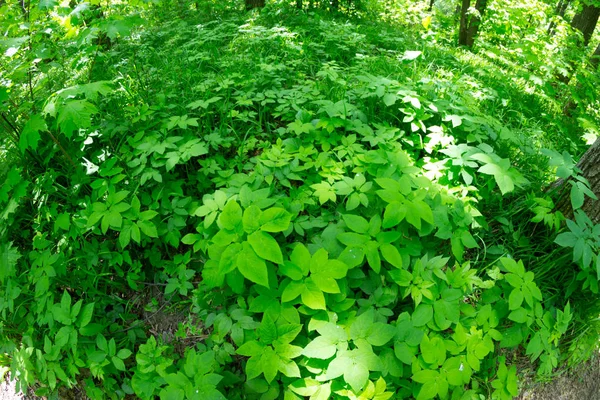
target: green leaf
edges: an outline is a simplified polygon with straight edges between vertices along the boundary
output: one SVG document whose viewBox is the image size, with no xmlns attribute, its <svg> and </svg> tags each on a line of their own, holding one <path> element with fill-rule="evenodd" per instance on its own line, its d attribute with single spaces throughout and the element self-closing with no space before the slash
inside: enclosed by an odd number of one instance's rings
<svg viewBox="0 0 600 400">
<path fill-rule="evenodd" d="M 473 237 L 470 232 L 466 230 L 462 232 L 461 236 L 461 240 L 465 247 L 470 248 L 476 248 L 480 246 L 478 244 Z"/>
<path fill-rule="evenodd" d="M 577 242 L 578 238 L 577 236 L 570 232 L 564 232 L 566 233 L 562 233 L 557 236 L 554 242 L 559 245 L 563 247 L 574 247 Z"/>
<path fill-rule="evenodd" d="M 319 336 L 306 345 L 303 351 L 303 355 L 310 358 L 324 359 L 328 359 L 334 356 L 337 350 L 337 342 L 334 338 L 322 336 Z"/>
<path fill-rule="evenodd" d="M 219 224 L 224 228 L 230 230 L 234 230 L 242 221 L 242 210 L 238 203 L 234 200 L 230 200 L 225 206 L 222 211 L 218 218 Z"/>
<path fill-rule="evenodd" d="M 138 222 L 137 220 L 137 225 L 141 231 L 142 232 L 147 236 L 153 238 L 158 238 L 158 234 L 156 226 L 152 222 L 139 220 Z M 133 228 L 132 231 L 132 239 L 136 240 L 133 234 Z"/>
<path fill-rule="evenodd" d="M 395 246 L 391 244 L 380 244 L 380 250 L 383 257 L 387 262 L 391 264 L 398 269 L 402 269 L 402 258 L 400 254 Z"/>
<path fill-rule="evenodd" d="M 429 381 L 433 381 L 437 379 L 439 375 L 439 371 L 429 370 L 425 369 L 427 370 L 422 370 L 417 372 L 413 374 L 412 379 L 414 381 L 420 383 L 425 383 Z"/>
<path fill-rule="evenodd" d="M 242 249 L 242 244 L 238 243 L 232 243 L 224 250 L 219 261 L 219 273 L 224 275 L 233 271 L 237 267 L 237 263 L 238 257 Z"/>
<path fill-rule="evenodd" d="M 91 321 L 93 314 L 95 303 L 91 303 L 84 306 L 83 306 L 80 312 L 77 317 L 77 322 L 76 322 L 79 327 L 82 328 L 89 324 Z"/>
<path fill-rule="evenodd" d="M 383 228 L 391 228 L 399 224 L 406 216 L 407 210 L 406 206 L 399 202 L 395 201 L 396 202 L 392 202 L 386 206 L 384 214 L 383 222 L 382 224 Z"/>
<path fill-rule="evenodd" d="M 116 369 L 122 371 L 126 371 L 125 365 L 121 358 L 114 356 L 110 358 L 112 359 L 111 360 Z"/>
<path fill-rule="evenodd" d="M 259 220 L 261 227 L 260 229 L 264 231 L 273 233 L 278 232 L 282 232 L 288 229 L 291 219 L 292 215 L 283 208 L 270 208 L 262 212 Z"/>
<path fill-rule="evenodd" d="M 524 323 L 527 321 L 528 315 L 527 311 L 523 308 L 521 307 L 511 312 L 508 317 L 511 320 L 518 323 Z"/>
<path fill-rule="evenodd" d="M 145 211 L 144 211 L 139 214 L 139 219 L 146 221 L 148 221 L 152 219 L 159 214 L 157 212 L 153 210 L 147 210 Z"/>
<path fill-rule="evenodd" d="M 509 296 L 509 310 L 514 310 L 518 309 L 521 305 L 523 301 L 524 297 L 522 292 L 520 289 L 516 288 L 511 291 L 511 292 Z"/>
<path fill-rule="evenodd" d="M 383 346 L 389 342 L 396 334 L 396 328 L 393 326 L 379 322 L 378 322 L 371 325 L 366 336 L 366 339 L 368 343 L 374 346 Z"/>
<path fill-rule="evenodd" d="M 369 236 L 359 234 L 351 232 L 345 232 L 337 235 L 337 239 L 342 243 L 347 246 L 362 246 L 370 240 Z"/>
<path fill-rule="evenodd" d="M 578 185 L 573 184 L 571 188 L 570 195 L 571 202 L 573 210 L 576 210 L 582 207 L 584 203 L 585 198 L 584 197 L 584 192 L 580 189 Z"/>
<path fill-rule="evenodd" d="M 379 243 L 372 241 L 365 244 L 365 254 L 369 265 L 375 273 L 380 273 L 381 267 L 381 261 L 379 253 Z"/>
<path fill-rule="evenodd" d="M 316 285 L 310 277 L 305 280 L 304 288 L 301 294 L 301 297 L 303 304 L 312 309 L 326 310 L 326 305 L 324 296 L 322 291 Z"/>
<path fill-rule="evenodd" d="M 307 248 L 301 243 L 297 243 L 294 248 L 290 256 L 290 260 L 297 266 L 302 270 L 304 276 L 308 275 L 310 268 L 311 259 L 311 255 Z"/>
<path fill-rule="evenodd" d="M 74 131 L 84 128 L 91 128 L 91 119 L 92 115 L 98 113 L 98 109 L 92 104 L 85 100 L 69 100 L 57 108 L 57 122 L 59 125 L 61 130 L 67 138 L 71 138 Z"/>
<path fill-rule="evenodd" d="M 433 319 L 433 309 L 431 305 L 427 304 L 421 304 L 416 307 L 415 311 L 412 316 L 413 325 L 417 327 L 426 325 L 428 323 Z"/>
<path fill-rule="evenodd" d="M 246 241 L 241 245 L 243 246 L 237 259 L 237 267 L 241 274 L 247 279 L 262 286 L 269 287 L 268 278 L 268 270 L 265 261 L 256 254 L 250 245 Z"/>
<path fill-rule="evenodd" d="M 23 154 L 27 148 L 31 148 L 33 151 L 37 150 L 38 144 L 41 139 L 39 132 L 42 131 L 47 131 L 47 126 L 45 121 L 42 116 L 38 114 L 33 114 L 30 118 L 25 124 L 22 129 L 19 140 L 19 146 Z"/>
<path fill-rule="evenodd" d="M 62 213 L 57 216 L 57 217 L 55 221 L 55 225 L 54 230 L 56 232 L 58 227 L 59 228 L 63 230 L 68 231 L 69 231 L 71 224 L 71 218 L 70 214 L 66 213 Z"/>
<path fill-rule="evenodd" d="M 365 218 L 355 215 L 350 214 L 346 214 L 342 216 L 344 221 L 348 227 L 348 228 L 357 233 L 362 234 L 366 234 L 369 230 L 369 222 Z"/>
<path fill-rule="evenodd" d="M 236 353 L 243 356 L 252 357 L 261 355 L 265 347 L 266 346 L 255 340 L 250 341 L 245 343 L 236 350 Z"/>
<path fill-rule="evenodd" d="M 249 207 L 245 209 L 242 218 L 243 228 L 246 233 L 252 233 L 260 228 L 260 224 L 259 220 L 262 212 L 258 206 L 254 205 L 250 205 Z"/>
<path fill-rule="evenodd" d="M 352 368 L 346 368 L 344 374 L 344 379 L 352 388 L 354 392 L 358 393 L 366 384 L 368 380 L 369 376 L 369 372 L 368 368 L 364 365 L 359 363 L 355 363 Z"/>
<path fill-rule="evenodd" d="M 258 255 L 264 259 L 273 262 L 277 264 L 283 264 L 283 256 L 279 245 L 275 239 L 269 234 L 265 232 L 261 231 L 256 231 L 248 236 L 247 240 Z"/>
<path fill-rule="evenodd" d="M 422 355 L 424 361 L 429 364 L 437 364 L 438 358 L 438 352 L 433 344 L 433 340 L 429 340 L 426 334 L 422 340 L 420 344 L 421 355 Z"/>
</svg>

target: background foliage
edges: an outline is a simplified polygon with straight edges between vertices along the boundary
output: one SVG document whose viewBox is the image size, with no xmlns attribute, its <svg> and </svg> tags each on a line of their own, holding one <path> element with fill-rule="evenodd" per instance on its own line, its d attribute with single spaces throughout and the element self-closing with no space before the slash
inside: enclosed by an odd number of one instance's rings
<svg viewBox="0 0 600 400">
<path fill-rule="evenodd" d="M 510 399 L 518 394 L 518 368 L 533 368 L 541 379 L 587 358 L 596 349 L 600 230 L 581 209 L 587 197 L 596 197 L 573 160 L 597 134 L 597 74 L 584 68 L 590 52 L 570 42 L 573 33 L 567 22 L 577 5 L 561 18 L 550 3 L 491 1 L 473 50 L 456 47 L 457 21 L 454 2 L 439 0 L 429 12 L 429 3 L 369 1 L 297 4 L 274 2 L 248 13 L 236 2 L 187 1 L 62 2 L 1 2 L 0 147 L 0 349 L 20 388 L 56 398 L 77 385 L 89 398 L 234 399 L 384 399 L 393 398 Z M 566 197 L 571 211 L 554 206 Z M 574 101 L 574 109 L 564 113 L 566 101 Z M 560 77 L 575 70 L 571 82 Z M 565 185 L 551 185 L 558 176 Z"/>
</svg>

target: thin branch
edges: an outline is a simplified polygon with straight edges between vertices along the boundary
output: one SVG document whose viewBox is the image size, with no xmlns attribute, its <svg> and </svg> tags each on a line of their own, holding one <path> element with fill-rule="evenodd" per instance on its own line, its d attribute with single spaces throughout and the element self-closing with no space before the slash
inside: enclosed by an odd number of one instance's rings
<svg viewBox="0 0 600 400">
<path fill-rule="evenodd" d="M 75 164 L 71 157 L 69 155 L 64 148 L 53 134 L 49 131 L 47 131 L 49 135 L 53 141 L 59 148 L 63 154 L 68 160 L 73 168 L 74 166 L 75 168 Z"/>
</svg>

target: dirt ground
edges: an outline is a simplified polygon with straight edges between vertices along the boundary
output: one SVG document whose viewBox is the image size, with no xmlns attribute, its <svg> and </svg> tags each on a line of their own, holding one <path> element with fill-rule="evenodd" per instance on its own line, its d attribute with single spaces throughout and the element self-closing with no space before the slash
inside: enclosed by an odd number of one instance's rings
<svg viewBox="0 0 600 400">
<path fill-rule="evenodd" d="M 546 383 L 538 383 L 530 385 L 530 388 L 524 390 L 515 400 L 600 400 L 600 357 L 595 357 L 572 372 L 555 378 L 552 382 Z M 0 387 L 0 400 L 44 400 L 35 396 L 25 396 L 21 394 L 16 394 L 14 384 L 6 377 Z"/>
<path fill-rule="evenodd" d="M 596 356 L 569 373 L 557 377 L 552 381 L 548 383 L 530 385 L 531 387 L 522 391 L 519 397 L 516 398 L 519 400 L 600 400 L 600 356 Z"/>
</svg>

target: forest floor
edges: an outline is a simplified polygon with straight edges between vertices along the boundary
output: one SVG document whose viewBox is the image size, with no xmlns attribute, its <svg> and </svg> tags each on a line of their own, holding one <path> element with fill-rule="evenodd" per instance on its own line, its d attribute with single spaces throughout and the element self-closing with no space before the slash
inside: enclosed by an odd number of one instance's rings
<svg viewBox="0 0 600 400">
<path fill-rule="evenodd" d="M 533 383 L 516 398 L 518 400 L 600 400 L 600 356 L 596 356 L 591 359 L 570 372 L 557 377 L 553 381 L 544 383 Z M 15 389 L 14 382 L 10 382 L 7 376 L 0 386 L 0 400 L 39 400 L 43 398 L 30 395 L 26 396 L 15 393 Z"/>
</svg>

